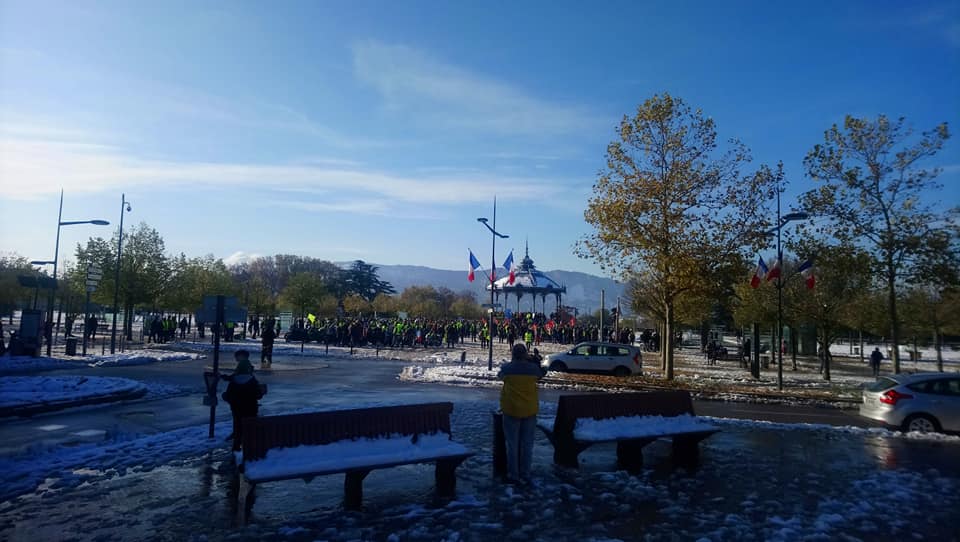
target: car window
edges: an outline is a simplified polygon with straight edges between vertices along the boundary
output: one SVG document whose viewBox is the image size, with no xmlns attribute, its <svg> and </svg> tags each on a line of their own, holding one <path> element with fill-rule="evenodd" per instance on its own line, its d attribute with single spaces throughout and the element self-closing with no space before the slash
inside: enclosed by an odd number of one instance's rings
<svg viewBox="0 0 960 542">
<path fill-rule="evenodd" d="M 938 379 L 940 380 L 928 381 L 929 387 L 927 392 L 942 395 L 960 396 L 960 379 Z"/>
<path fill-rule="evenodd" d="M 907 386 L 910 390 L 922 393 L 933 393 L 933 386 L 936 381 L 923 381 L 917 383 L 911 384 Z"/>
<path fill-rule="evenodd" d="M 866 387 L 866 391 L 877 392 L 884 391 L 893 388 L 899 384 L 895 381 L 886 377 L 881 377 L 875 382 Z"/>
<path fill-rule="evenodd" d="M 591 348 L 595 350 L 595 346 L 583 345 L 576 348 L 573 352 L 576 355 L 591 355 L 591 352 Z M 592 355 L 595 355 L 595 351 L 593 354 Z"/>
<path fill-rule="evenodd" d="M 608 355 L 617 356 L 629 356 L 629 349 L 622 347 L 608 347 Z"/>
</svg>

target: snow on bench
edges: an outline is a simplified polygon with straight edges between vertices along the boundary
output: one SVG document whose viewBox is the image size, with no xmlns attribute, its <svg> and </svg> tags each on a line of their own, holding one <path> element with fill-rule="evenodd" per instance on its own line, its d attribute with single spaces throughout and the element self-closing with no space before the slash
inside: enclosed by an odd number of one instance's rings
<svg viewBox="0 0 960 542">
<path fill-rule="evenodd" d="M 619 466 L 637 472 L 642 466 L 642 449 L 649 443 L 664 437 L 672 438 L 674 460 L 680 464 L 695 465 L 699 457 L 698 442 L 719 431 L 716 427 L 695 417 L 691 396 L 683 390 L 631 393 L 563 395 L 559 397 L 555 420 L 539 418 L 537 425 L 546 435 L 554 447 L 554 462 L 560 465 L 575 468 L 579 467 L 578 455 L 593 444 L 613 441 L 617 442 L 617 455 Z"/>
<path fill-rule="evenodd" d="M 469 450 L 462 444 L 452 441 L 447 433 L 439 432 L 427 435 L 419 435 L 415 439 L 408 435 L 393 435 L 382 438 L 361 438 L 322 445 L 304 445 L 288 448 L 275 448 L 268 451 L 265 458 L 244 462 L 244 476 L 254 482 L 295 477 L 299 474 L 321 475 L 325 473 L 338 473 L 357 468 L 366 468 L 372 465 L 408 464 L 431 460 L 438 457 L 470 454 Z"/>
<path fill-rule="evenodd" d="M 692 433 L 716 430 L 717 427 L 692 415 L 683 415 L 666 417 L 657 415 L 641 416 L 634 416 L 600 419 L 581 418 L 577 420 L 574 430 L 574 439 L 581 441 L 605 442 L 622 439 L 667 436 L 684 433 Z"/>
<path fill-rule="evenodd" d="M 445 498 L 454 496 L 456 484 L 455 469 L 467 458 L 473 455 L 465 446 L 452 440 L 450 422 L 453 403 L 446 402 L 387 406 L 249 418 L 243 419 L 241 486 L 238 496 L 241 521 L 245 522 L 253 503 L 253 493 L 257 484 L 298 478 L 309 482 L 314 476 L 344 473 L 344 506 L 348 509 L 361 509 L 363 480 L 372 470 L 383 469 L 409 464 L 434 463 L 437 496 Z"/>
</svg>

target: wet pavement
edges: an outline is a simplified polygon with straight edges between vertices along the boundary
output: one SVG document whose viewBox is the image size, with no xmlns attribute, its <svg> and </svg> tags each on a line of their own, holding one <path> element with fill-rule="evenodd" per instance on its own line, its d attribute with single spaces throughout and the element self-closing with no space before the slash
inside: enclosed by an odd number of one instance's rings
<svg viewBox="0 0 960 542">
<path fill-rule="evenodd" d="M 954 441 L 914 440 L 861 431 L 723 425 L 723 431 L 703 442 L 700 467 L 692 471 L 672 466 L 669 442 L 656 442 L 645 449 L 645 470 L 638 477 L 616 470 L 614 445 L 596 446 L 583 453 L 579 471 L 554 467 L 549 443 L 537 434 L 534 487 L 504 486 L 491 477 L 491 411 L 496 408 L 496 390 L 404 383 L 395 380 L 401 364 L 351 361 L 329 363 L 327 368 L 262 375 L 271 385 L 263 413 L 351 406 L 376 402 L 454 401 L 453 434 L 477 453 L 458 469 L 458 499 L 447 504 L 433 500 L 433 466 L 409 466 L 371 472 L 364 485 L 364 511 L 346 513 L 341 507 L 343 476 L 338 475 L 260 485 L 249 525 L 235 524 L 237 479 L 227 446 L 182 453 L 158 462 L 138 459 L 163 454 L 150 443 L 116 448 L 116 454 L 129 454 L 128 461 L 95 459 L 66 471 L 55 471 L 33 491 L 0 502 L 0 539 L 15 541 L 58 540 L 552 540 L 791 540 L 960 539 L 960 445 Z M 207 410 L 194 407 L 200 397 L 191 396 L 23 421 L 0 425 L 0 439 L 35 429 L 35 425 L 99 426 L 124 420 L 102 439 L 138 440 L 134 433 L 148 433 L 179 425 L 203 425 Z M 198 365 L 178 365 L 177 369 L 156 367 L 139 371 L 165 371 L 169 380 L 196 378 Z M 56 452 L 60 444 L 49 442 L 29 449 L 38 456 Z M 552 408 L 557 393 L 544 393 L 545 408 Z"/>
</svg>

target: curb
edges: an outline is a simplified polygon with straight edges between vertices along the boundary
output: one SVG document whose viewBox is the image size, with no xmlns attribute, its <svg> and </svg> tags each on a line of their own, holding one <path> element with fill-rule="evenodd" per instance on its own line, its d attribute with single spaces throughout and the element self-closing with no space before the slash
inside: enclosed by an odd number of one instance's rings
<svg viewBox="0 0 960 542">
<path fill-rule="evenodd" d="M 121 401 L 141 398 L 147 393 L 148 389 L 144 386 L 139 389 L 96 396 L 82 399 L 34 404 L 18 407 L 0 408 L 0 418 L 11 417 L 30 417 L 39 414 L 47 413 L 75 407 L 116 402 Z"/>
</svg>

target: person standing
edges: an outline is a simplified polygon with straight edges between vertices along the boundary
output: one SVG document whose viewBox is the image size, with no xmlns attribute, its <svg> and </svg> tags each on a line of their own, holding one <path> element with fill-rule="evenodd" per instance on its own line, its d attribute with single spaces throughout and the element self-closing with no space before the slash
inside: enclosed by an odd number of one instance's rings
<svg viewBox="0 0 960 542">
<path fill-rule="evenodd" d="M 237 365 L 232 375 L 222 377 L 229 382 L 221 398 L 230 405 L 233 421 L 233 451 L 240 451 L 242 443 L 242 419 L 249 417 L 257 417 L 259 408 L 259 399 L 263 397 L 264 392 L 259 383 L 253 374 L 253 367 L 249 360 L 249 352 L 245 350 L 238 350 L 235 354 Z"/>
<path fill-rule="evenodd" d="M 272 355 L 274 340 L 276 336 L 272 320 L 267 320 L 263 328 L 261 335 L 261 369 L 269 369 L 272 364 Z"/>
<path fill-rule="evenodd" d="M 872 353 L 870 359 L 873 374 L 874 378 L 879 376 L 880 365 L 883 358 L 883 356 L 878 346 Z"/>
<path fill-rule="evenodd" d="M 500 398 L 507 457 L 508 483 L 529 483 L 531 474 L 532 456 L 536 424 L 536 418 L 539 408 L 537 382 L 547 373 L 539 364 L 529 359 L 526 347 L 522 344 L 516 344 L 512 350 L 512 358 L 510 362 L 502 366 L 497 377 L 503 381 Z"/>
</svg>

